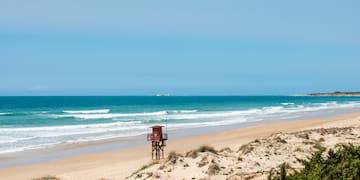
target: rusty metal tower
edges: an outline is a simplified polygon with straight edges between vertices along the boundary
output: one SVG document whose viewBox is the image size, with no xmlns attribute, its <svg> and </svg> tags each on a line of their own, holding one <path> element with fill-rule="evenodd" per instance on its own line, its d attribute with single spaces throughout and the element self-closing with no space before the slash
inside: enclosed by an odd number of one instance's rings
<svg viewBox="0 0 360 180">
<path fill-rule="evenodd" d="M 156 125 L 156 126 L 149 127 L 152 128 L 152 133 L 147 134 L 147 141 L 151 141 L 152 143 L 152 159 L 154 159 L 154 155 L 155 155 L 155 159 L 158 160 L 160 159 L 160 155 L 162 154 L 162 158 L 164 158 L 164 148 L 166 145 L 166 140 L 168 140 L 168 136 L 166 132 L 164 134 L 163 131 L 163 127 L 165 126 Z"/>
</svg>

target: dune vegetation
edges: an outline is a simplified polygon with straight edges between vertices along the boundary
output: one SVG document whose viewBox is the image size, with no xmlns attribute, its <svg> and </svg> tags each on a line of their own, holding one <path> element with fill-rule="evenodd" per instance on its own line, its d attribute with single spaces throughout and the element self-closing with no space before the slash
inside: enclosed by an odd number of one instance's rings
<svg viewBox="0 0 360 180">
<path fill-rule="evenodd" d="M 360 127 L 345 127 L 343 128 L 326 128 L 312 129 L 289 133 L 277 133 L 262 139 L 256 139 L 237 148 L 233 148 L 225 147 L 219 150 L 207 145 L 204 145 L 200 147 L 182 154 L 173 151 L 168 154 L 167 159 L 150 163 L 144 166 L 127 179 L 150 179 L 154 178 L 171 179 L 226 179 L 230 180 L 245 179 L 267 179 L 271 180 L 298 179 L 360 179 L 360 149 L 359 145 Z"/>
<path fill-rule="evenodd" d="M 311 158 L 299 160 L 304 167 L 299 171 L 295 171 L 292 173 L 287 174 L 287 169 L 284 163 L 280 168 L 280 175 L 273 177 L 272 178 L 270 174 L 268 178 L 270 180 L 286 180 L 284 179 L 292 180 L 296 180 L 300 179 L 307 180 L 335 179 L 344 179 L 355 180 L 360 179 L 360 146 L 355 146 L 351 144 L 345 145 L 342 144 L 337 146 L 337 150 L 330 149 L 326 154 L 324 148 L 314 153 Z"/>
</svg>

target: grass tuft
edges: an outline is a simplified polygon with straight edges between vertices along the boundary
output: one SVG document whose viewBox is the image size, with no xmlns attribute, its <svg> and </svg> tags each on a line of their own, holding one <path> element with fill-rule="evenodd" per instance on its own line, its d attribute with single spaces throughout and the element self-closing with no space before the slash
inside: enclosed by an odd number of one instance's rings
<svg viewBox="0 0 360 180">
<path fill-rule="evenodd" d="M 297 137 L 302 138 L 308 140 L 309 140 L 309 134 L 305 132 L 304 133 L 298 134 Z"/>
<path fill-rule="evenodd" d="M 304 152 L 304 150 L 302 148 L 298 147 L 293 151 L 298 152 Z"/>
<path fill-rule="evenodd" d="M 187 154 L 184 156 L 189 157 L 195 158 L 198 157 L 198 153 L 201 152 L 210 152 L 214 154 L 218 154 L 218 152 L 212 147 L 207 145 L 203 145 L 204 146 L 200 146 L 198 149 L 192 150 L 186 153 Z"/>
<path fill-rule="evenodd" d="M 159 163 L 158 161 L 153 161 L 149 163 L 145 165 L 144 165 L 139 169 L 131 174 L 128 178 L 135 175 L 136 174 L 137 174 L 142 171 L 156 164 L 160 164 Z"/>
<path fill-rule="evenodd" d="M 175 160 L 179 158 L 180 157 L 181 157 L 183 156 L 179 154 L 174 151 L 171 151 L 168 155 L 168 161 Z"/>
<path fill-rule="evenodd" d="M 231 154 L 232 150 L 228 147 L 224 147 L 226 148 L 222 148 L 222 149 L 218 151 L 221 152 L 230 152 Z"/>
<path fill-rule="evenodd" d="M 208 173 L 210 176 L 215 175 L 219 173 L 221 169 L 220 168 L 218 165 L 219 164 L 213 163 L 209 165 L 208 169 Z"/>
<path fill-rule="evenodd" d="M 61 179 L 55 176 L 45 176 L 44 177 L 36 178 L 31 179 L 33 180 L 59 180 Z"/>
<path fill-rule="evenodd" d="M 245 144 L 243 145 L 239 148 L 238 152 L 242 152 L 243 154 L 247 154 L 251 152 L 254 148 L 254 147 L 249 144 Z"/>
<path fill-rule="evenodd" d="M 322 146 L 320 142 L 316 142 L 313 147 L 316 149 L 321 150 L 325 149 L 326 148 Z"/>
<path fill-rule="evenodd" d="M 284 144 L 288 142 L 280 137 L 276 137 L 275 140 L 276 142 L 280 143 L 284 143 Z"/>
<path fill-rule="evenodd" d="M 204 145 L 198 148 L 198 152 L 210 152 L 215 154 L 219 153 L 212 147 L 207 145 Z"/>
</svg>

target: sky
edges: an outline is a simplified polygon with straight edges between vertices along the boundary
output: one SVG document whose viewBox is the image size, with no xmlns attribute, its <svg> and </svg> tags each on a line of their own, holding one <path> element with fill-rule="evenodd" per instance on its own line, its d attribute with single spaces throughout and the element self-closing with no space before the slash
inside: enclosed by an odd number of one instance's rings
<svg viewBox="0 0 360 180">
<path fill-rule="evenodd" d="M 183 0 L 179 1 L 139 0 L 106 1 L 84 0 L 31 0 L 0 0 L 0 96 L 45 95 L 151 95 L 157 93 L 170 93 L 174 95 L 287 95 L 317 92 L 348 91 L 360 91 L 360 0 L 321 0 L 283 1 L 253 0 L 249 1 L 229 0 L 216 1 L 210 0 Z"/>
</svg>

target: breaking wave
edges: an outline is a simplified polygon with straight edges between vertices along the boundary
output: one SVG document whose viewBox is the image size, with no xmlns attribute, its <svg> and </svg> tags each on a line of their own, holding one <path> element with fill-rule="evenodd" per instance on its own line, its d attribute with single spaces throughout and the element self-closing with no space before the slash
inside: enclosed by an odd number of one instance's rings
<svg viewBox="0 0 360 180">
<path fill-rule="evenodd" d="M 62 111 L 68 114 L 59 114 L 61 115 L 55 114 L 48 115 L 55 118 L 70 117 L 81 119 L 112 119 L 116 118 L 133 117 L 144 117 L 157 116 L 161 116 L 175 114 L 189 114 L 199 112 L 196 110 L 177 110 L 161 111 L 153 112 L 133 113 L 108 113 L 111 111 L 107 109 L 108 110 L 98 110 L 84 111 L 86 110 L 80 111 Z"/>
<path fill-rule="evenodd" d="M 7 112 L 2 112 L 1 111 L 0 116 L 8 115 L 11 115 L 13 113 Z"/>
<path fill-rule="evenodd" d="M 95 114 L 104 113 L 108 113 L 111 111 L 108 109 L 101 109 L 97 110 L 66 110 L 62 111 L 65 113 L 72 114 Z"/>
<path fill-rule="evenodd" d="M 156 116 L 165 115 L 168 113 L 165 111 L 161 111 L 157 112 L 139 113 L 119 113 L 101 114 L 80 114 L 62 115 L 58 115 L 58 117 L 71 117 L 83 119 L 109 119 L 116 118 L 129 117 L 146 116 Z"/>
</svg>

